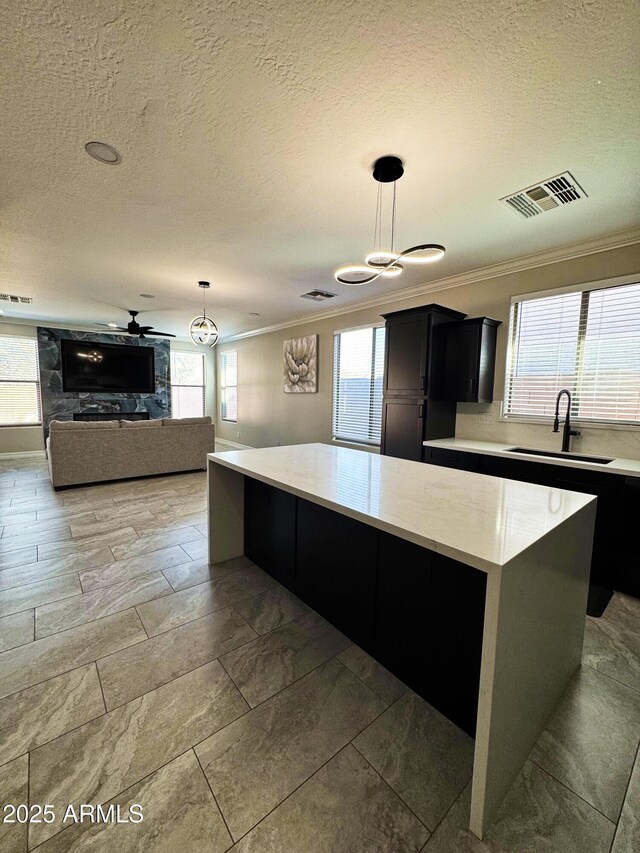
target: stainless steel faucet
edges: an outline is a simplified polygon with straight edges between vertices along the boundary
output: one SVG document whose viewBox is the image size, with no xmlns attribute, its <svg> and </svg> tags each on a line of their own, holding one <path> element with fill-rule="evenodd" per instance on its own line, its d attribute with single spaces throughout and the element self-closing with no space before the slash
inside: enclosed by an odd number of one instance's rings
<svg viewBox="0 0 640 853">
<path fill-rule="evenodd" d="M 559 432 L 559 409 L 561 397 L 566 394 L 568 401 L 563 431 L 562 446 L 562 452 L 568 452 L 570 449 L 570 440 L 572 436 L 580 436 L 580 431 L 572 429 L 570 421 L 571 403 L 571 394 L 567 389 L 563 389 L 557 394 L 556 402 L 553 432 Z"/>
</svg>

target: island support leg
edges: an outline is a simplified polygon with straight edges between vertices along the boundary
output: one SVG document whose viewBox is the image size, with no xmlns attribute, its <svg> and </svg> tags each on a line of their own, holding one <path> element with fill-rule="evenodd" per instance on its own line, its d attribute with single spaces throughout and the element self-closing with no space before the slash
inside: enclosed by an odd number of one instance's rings
<svg viewBox="0 0 640 853">
<path fill-rule="evenodd" d="M 549 717 L 581 663 L 596 505 L 592 502 L 499 570 L 488 574 L 470 821 L 471 832 L 482 838 L 508 790 L 526 761 Z"/>
<path fill-rule="evenodd" d="M 244 475 L 209 460 L 207 469 L 208 475 L 208 561 L 210 565 L 244 555 Z"/>
</svg>

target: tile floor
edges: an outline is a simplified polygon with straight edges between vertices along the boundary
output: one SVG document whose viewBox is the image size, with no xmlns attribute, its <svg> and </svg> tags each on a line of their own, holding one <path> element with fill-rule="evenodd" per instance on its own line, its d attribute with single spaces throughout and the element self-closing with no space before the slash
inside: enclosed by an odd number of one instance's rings
<svg viewBox="0 0 640 853">
<path fill-rule="evenodd" d="M 617 594 L 601 620 L 587 619 L 584 664 L 506 799 L 484 843 L 467 832 L 473 741 L 245 557 L 209 568 L 206 561 L 205 474 L 196 473 L 53 492 L 43 459 L 25 457 L 0 461 L 0 803 L 53 804 L 56 817 L 52 823 L 0 824 L 0 848 L 4 853 L 82 851 L 184 851 L 194 853 L 404 853 L 639 853 L 640 837 L 640 601 Z M 61 821 L 68 803 L 118 805 L 124 815 L 132 803 L 144 806 L 143 823 L 75 824 Z"/>
</svg>

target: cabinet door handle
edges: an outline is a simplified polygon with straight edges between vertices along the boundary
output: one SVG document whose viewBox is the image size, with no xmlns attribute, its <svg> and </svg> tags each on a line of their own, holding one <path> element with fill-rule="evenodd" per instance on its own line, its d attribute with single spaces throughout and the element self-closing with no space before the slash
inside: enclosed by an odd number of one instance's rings
<svg viewBox="0 0 640 853">
<path fill-rule="evenodd" d="M 469 379 L 469 393 L 473 395 L 474 391 L 475 381 L 473 377 Z"/>
<path fill-rule="evenodd" d="M 418 415 L 419 419 L 423 419 L 424 413 L 424 405 L 422 404 L 420 404 L 418 408 Z"/>
<path fill-rule="evenodd" d="M 420 379 L 420 386 L 419 386 L 422 391 L 426 392 L 426 387 L 427 377 L 421 374 Z"/>
</svg>

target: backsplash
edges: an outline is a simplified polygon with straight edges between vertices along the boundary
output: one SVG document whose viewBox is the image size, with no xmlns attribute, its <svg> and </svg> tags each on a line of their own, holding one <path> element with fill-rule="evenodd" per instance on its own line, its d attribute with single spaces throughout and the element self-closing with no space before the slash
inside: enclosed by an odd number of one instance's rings
<svg viewBox="0 0 640 853">
<path fill-rule="evenodd" d="M 491 441 L 547 450 L 560 450 L 562 440 L 561 433 L 552 433 L 552 424 L 520 423 L 500 420 L 501 401 L 495 401 L 490 404 L 459 403 L 457 407 L 456 429 L 455 434 L 457 438 Z M 573 452 L 635 459 L 640 459 L 640 428 L 620 429 L 593 428 L 579 423 L 574 426 L 581 431 L 581 436 L 572 438 L 571 448 Z M 479 421 L 481 415 L 492 419 L 489 423 Z"/>
<path fill-rule="evenodd" d="M 150 418 L 170 417 L 170 341 L 149 339 L 140 340 L 128 335 L 99 334 L 87 332 L 54 328 L 38 327 L 37 331 L 44 433 L 46 441 L 50 419 L 71 420 L 74 412 L 139 412 L 148 411 Z M 112 343 L 133 346 L 153 346 L 155 351 L 155 368 L 156 390 L 154 394 L 103 393 L 87 392 L 64 392 L 62 387 L 61 354 L 60 340 L 67 339 L 100 343 Z"/>
</svg>

